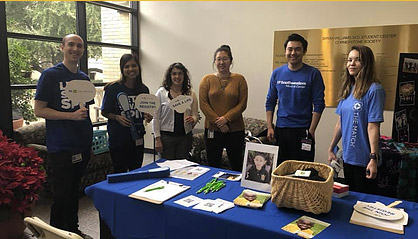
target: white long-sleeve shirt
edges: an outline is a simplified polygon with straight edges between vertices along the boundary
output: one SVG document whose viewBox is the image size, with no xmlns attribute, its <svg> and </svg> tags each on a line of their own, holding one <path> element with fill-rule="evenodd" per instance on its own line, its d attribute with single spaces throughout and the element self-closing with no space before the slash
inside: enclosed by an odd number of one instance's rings
<svg viewBox="0 0 418 239">
<path fill-rule="evenodd" d="M 154 136 L 156 138 L 161 136 L 161 131 L 174 132 L 174 123 L 175 113 L 173 109 L 171 109 L 169 105 L 171 101 L 169 97 L 169 92 L 164 87 L 160 87 L 157 91 L 155 95 L 160 99 L 161 105 L 158 111 L 155 113 L 154 118 L 152 123 Z M 191 89 L 190 94 L 193 100 L 191 105 L 184 113 L 184 118 L 191 115 L 194 119 L 194 124 L 184 123 L 185 134 L 191 132 L 197 122 L 198 118 L 198 101 L 195 92 Z"/>
</svg>

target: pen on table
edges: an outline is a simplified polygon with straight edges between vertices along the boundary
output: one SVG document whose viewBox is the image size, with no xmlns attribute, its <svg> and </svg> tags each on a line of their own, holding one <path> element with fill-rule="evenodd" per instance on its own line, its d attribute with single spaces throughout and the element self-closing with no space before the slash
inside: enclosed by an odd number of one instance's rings
<svg viewBox="0 0 418 239">
<path fill-rule="evenodd" d="M 144 191 L 147 192 L 155 190 L 163 189 L 165 187 L 163 186 L 158 186 L 160 187 L 151 188 Z"/>
</svg>

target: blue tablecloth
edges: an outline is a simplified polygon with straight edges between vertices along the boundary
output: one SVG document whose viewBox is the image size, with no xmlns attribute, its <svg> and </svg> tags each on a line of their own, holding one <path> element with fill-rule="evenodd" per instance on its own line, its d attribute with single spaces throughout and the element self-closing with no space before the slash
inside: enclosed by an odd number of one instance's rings
<svg viewBox="0 0 418 239">
<path fill-rule="evenodd" d="M 326 238 L 417 238 L 418 232 L 418 204 L 406 201 L 397 207 L 403 207 L 409 215 L 409 222 L 405 229 L 405 234 L 401 235 L 365 227 L 354 225 L 349 223 L 353 208 L 357 200 L 369 202 L 379 201 L 385 204 L 392 203 L 396 199 L 379 196 L 350 192 L 350 195 L 340 199 L 334 198 L 331 211 L 325 214 L 316 215 L 293 209 L 278 208 L 270 201 L 261 209 L 253 209 L 237 206 L 220 214 L 213 213 L 184 207 L 173 202 L 191 194 L 204 199 L 213 199 L 220 198 L 232 202 L 243 190 L 239 182 L 227 181 L 227 186 L 218 192 L 206 194 L 196 194 L 197 190 L 203 186 L 220 169 L 212 168 L 209 172 L 192 181 L 172 178 L 165 179 L 191 186 L 190 189 L 160 205 L 158 205 L 135 199 L 129 198 L 128 195 L 160 179 L 148 179 L 110 184 L 104 181 L 86 188 L 85 193 L 93 199 L 94 203 L 102 218 L 110 228 L 114 236 L 118 239 L 138 238 L 157 239 L 182 239 L 197 238 L 201 239 L 244 238 L 276 239 L 281 238 L 296 238 L 296 236 L 280 229 L 280 228 L 301 216 L 306 215 L 330 223 L 329 227 L 314 237 L 315 239 Z M 148 169 L 158 167 L 155 162 L 141 169 Z"/>
</svg>

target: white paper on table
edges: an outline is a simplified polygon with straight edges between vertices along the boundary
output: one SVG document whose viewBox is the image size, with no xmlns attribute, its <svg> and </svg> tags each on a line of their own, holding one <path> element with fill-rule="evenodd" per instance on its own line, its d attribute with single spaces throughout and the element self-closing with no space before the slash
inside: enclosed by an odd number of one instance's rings
<svg viewBox="0 0 418 239">
<path fill-rule="evenodd" d="M 214 200 L 208 199 L 204 199 L 206 200 L 203 200 L 198 204 L 193 207 L 193 209 L 198 209 L 206 211 L 212 212 L 214 208 L 220 206 L 221 202 Z"/>
<path fill-rule="evenodd" d="M 183 198 L 173 202 L 183 206 L 188 207 L 195 205 L 201 202 L 203 199 L 197 197 L 192 195 L 190 195 L 188 196 Z"/>
<path fill-rule="evenodd" d="M 224 179 L 232 181 L 240 181 L 241 179 L 241 173 L 238 174 L 225 172 L 221 171 L 218 172 L 211 177 L 213 177 L 217 178 Z"/>
<path fill-rule="evenodd" d="M 157 163 L 158 166 L 162 167 L 166 166 L 170 168 L 170 172 L 171 171 L 182 168 L 189 166 L 200 165 L 194 162 L 183 159 L 181 160 L 167 160 L 161 163 Z"/>
<path fill-rule="evenodd" d="M 214 201 L 220 202 L 220 205 L 219 206 L 214 208 L 213 212 L 218 213 L 220 213 L 224 211 L 234 207 L 234 203 L 232 202 L 231 202 L 230 202 L 219 198 Z"/>
<path fill-rule="evenodd" d="M 193 209 L 197 209 L 211 212 L 220 213 L 224 211 L 233 207 L 234 207 L 234 203 L 218 198 L 219 199 L 213 200 L 209 199 L 203 200 L 198 204 L 193 207 Z"/>
<path fill-rule="evenodd" d="M 160 204 L 169 199 L 185 191 L 191 187 L 189 186 L 173 182 L 162 180 L 156 182 L 129 195 L 131 197 L 155 203 Z M 152 190 L 156 188 L 160 188 L 156 190 Z"/>
<path fill-rule="evenodd" d="M 183 179 L 189 180 L 193 180 L 209 171 L 210 169 L 205 167 L 197 166 L 191 166 L 189 167 L 181 168 L 173 171 L 170 173 L 170 177 L 178 178 Z"/>
</svg>

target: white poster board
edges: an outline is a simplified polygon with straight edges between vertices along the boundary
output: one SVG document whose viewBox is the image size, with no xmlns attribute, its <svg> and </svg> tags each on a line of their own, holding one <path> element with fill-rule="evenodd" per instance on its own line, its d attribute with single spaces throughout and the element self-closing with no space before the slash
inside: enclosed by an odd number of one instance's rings
<svg viewBox="0 0 418 239">
<path fill-rule="evenodd" d="M 85 108 L 85 103 L 90 101 L 94 99 L 96 92 L 94 85 L 94 84 L 87 80 L 73 80 L 71 81 L 66 83 L 65 92 L 66 97 L 71 100 L 72 107 L 77 106 L 75 105 L 80 105 L 80 108 Z"/>
<path fill-rule="evenodd" d="M 249 188 L 261 191 L 270 193 L 271 189 L 271 175 L 277 164 L 278 151 L 279 147 L 275 146 L 262 144 L 247 142 L 245 152 L 242 172 L 241 187 Z"/>
<path fill-rule="evenodd" d="M 192 97 L 187 95 L 180 95 L 175 98 L 169 103 L 170 108 L 178 112 L 179 113 L 183 113 L 189 108 L 190 108 L 193 101 Z"/>
<path fill-rule="evenodd" d="M 160 105 L 160 101 L 158 97 L 152 94 L 141 94 L 137 96 L 135 100 L 135 107 L 141 112 L 143 112 L 148 113 L 152 115 L 159 109 Z"/>
</svg>

